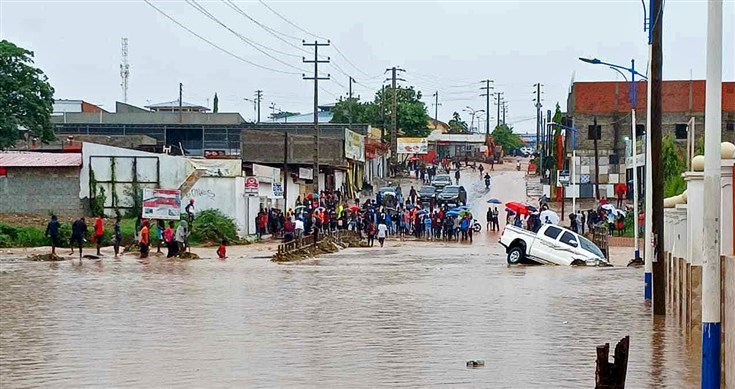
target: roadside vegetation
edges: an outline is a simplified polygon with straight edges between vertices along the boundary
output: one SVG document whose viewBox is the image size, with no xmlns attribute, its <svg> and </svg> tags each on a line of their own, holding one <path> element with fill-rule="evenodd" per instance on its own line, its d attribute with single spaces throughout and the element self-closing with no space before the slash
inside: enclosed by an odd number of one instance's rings
<svg viewBox="0 0 735 389">
<path fill-rule="evenodd" d="M 34 217 L 30 220 L 23 220 L 19 217 L 14 221 L 12 217 L 4 217 L 0 222 L 0 248 L 17 248 L 51 246 L 50 239 L 45 236 L 45 228 L 49 218 Z M 195 245 L 217 244 L 224 238 L 232 244 L 237 243 L 246 243 L 240 241 L 237 236 L 237 230 L 234 220 L 215 210 L 206 210 L 199 213 L 194 223 L 194 228 L 190 237 L 190 244 Z M 120 224 L 123 238 L 121 244 L 123 248 L 135 243 L 135 218 L 122 218 Z M 60 233 L 60 247 L 69 247 L 69 242 L 71 235 L 71 225 L 73 221 L 71 218 L 58 218 L 61 224 Z M 114 219 L 108 217 L 105 221 L 104 244 L 108 246 L 111 242 Z M 85 219 L 89 232 L 87 245 L 91 247 L 95 244 L 91 240 L 94 222 L 93 216 Z M 156 246 L 159 242 L 154 221 L 150 235 L 151 246 Z"/>
</svg>

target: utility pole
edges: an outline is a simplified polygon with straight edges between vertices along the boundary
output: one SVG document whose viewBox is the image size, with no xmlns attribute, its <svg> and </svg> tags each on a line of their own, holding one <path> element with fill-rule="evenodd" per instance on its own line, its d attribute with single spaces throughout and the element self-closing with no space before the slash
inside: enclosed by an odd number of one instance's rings
<svg viewBox="0 0 735 389">
<path fill-rule="evenodd" d="M 666 264 L 664 254 L 663 188 L 663 162 L 661 157 L 662 141 L 662 62 L 663 58 L 662 47 L 663 0 L 651 0 L 650 18 L 655 21 L 652 30 L 652 46 L 651 73 L 649 79 L 651 86 L 651 124 L 652 188 L 652 212 L 649 216 L 652 220 L 652 226 L 654 246 L 653 269 L 653 315 L 666 315 Z"/>
<path fill-rule="evenodd" d="M 314 43 L 308 43 L 304 40 L 301 45 L 314 48 L 314 59 L 312 60 L 302 59 L 303 63 L 310 63 L 314 64 L 314 77 L 301 76 L 305 80 L 310 80 L 314 81 L 314 97 L 313 106 L 314 112 L 313 116 L 314 126 L 314 149 L 313 154 L 314 158 L 313 165 L 313 193 L 319 194 L 319 141 L 320 133 L 318 121 L 318 82 L 321 80 L 330 80 L 330 75 L 329 74 L 325 77 L 319 77 L 318 70 L 318 65 L 321 63 L 329 63 L 330 59 L 328 56 L 326 60 L 319 60 L 318 55 L 318 51 L 319 47 L 331 46 L 329 40 L 325 43 L 319 43 L 318 41 L 314 41 Z"/>
<path fill-rule="evenodd" d="M 544 86 L 540 83 L 534 84 L 536 88 L 536 97 L 535 102 L 536 102 L 535 106 L 537 110 L 537 114 L 536 137 L 536 148 L 539 149 L 541 131 L 541 127 L 542 115 L 541 110 L 542 106 L 541 101 L 541 86 Z"/>
<path fill-rule="evenodd" d="M 507 101 L 502 101 L 502 122 L 504 126 L 506 123 L 506 117 L 507 105 Z"/>
<path fill-rule="evenodd" d="M 127 103 L 128 84 L 130 73 L 130 67 L 128 61 L 128 38 L 123 37 L 121 41 L 121 56 L 122 58 L 120 66 L 121 84 L 122 89 L 123 93 L 123 102 Z"/>
<path fill-rule="evenodd" d="M 256 123 L 260 123 L 261 121 L 261 117 L 260 112 L 261 112 L 262 90 L 256 90 L 255 99 L 257 107 L 257 119 Z"/>
<path fill-rule="evenodd" d="M 182 108 L 183 102 L 182 104 L 183 88 L 183 83 L 179 83 L 179 97 L 178 101 L 179 115 L 179 123 L 183 123 L 183 115 L 182 117 L 183 112 Z"/>
<path fill-rule="evenodd" d="M 270 111 L 271 109 L 271 118 L 274 123 L 276 120 L 275 112 L 276 112 L 277 107 L 275 103 L 273 102 L 272 102 L 269 107 Z"/>
<path fill-rule="evenodd" d="M 653 246 L 652 217 L 652 194 L 653 190 L 652 179 L 652 163 L 651 140 L 652 127 L 651 126 L 651 103 L 652 83 L 650 79 L 647 81 L 646 116 L 645 154 L 645 180 L 644 245 L 644 300 L 651 301 L 652 297 L 652 284 L 653 254 L 654 250 Z M 653 18 L 649 16 L 647 21 L 648 39 L 648 62 L 647 75 L 651 78 L 652 52 L 652 26 Z M 651 8 L 649 3 L 649 12 Z"/>
<path fill-rule="evenodd" d="M 435 111 L 435 115 L 434 120 L 435 130 L 439 129 L 438 128 L 438 105 L 439 107 L 438 100 L 439 93 L 440 92 L 436 91 L 433 96 L 435 99 L 434 105 Z"/>
<path fill-rule="evenodd" d="M 501 96 L 505 93 L 501 92 L 496 92 L 497 100 L 497 126 L 500 126 L 501 114 Z"/>
<path fill-rule="evenodd" d="M 392 104 L 391 121 L 391 165 L 395 168 L 397 164 L 397 81 L 404 81 L 406 80 L 397 77 L 397 72 L 404 72 L 405 70 L 395 67 L 385 70 L 391 72 L 391 80 L 393 100 Z"/>
<path fill-rule="evenodd" d="M 703 215 L 704 256 L 702 270 L 702 359 L 701 388 L 719 388 L 721 384 L 721 267 L 720 263 L 721 249 L 721 148 L 722 97 L 723 17 L 723 0 L 709 0 L 707 10 L 706 85 L 705 98 L 705 135 L 704 198 L 707 202 Z"/>
<path fill-rule="evenodd" d="M 288 206 L 288 181 L 290 175 L 288 169 L 289 144 L 289 136 L 287 130 L 284 133 L 284 149 L 283 172 L 283 193 L 284 203 L 283 201 L 284 207 L 284 213 L 286 213 Z"/>
<path fill-rule="evenodd" d="M 349 128 L 352 129 L 352 108 L 351 110 L 353 92 L 352 87 L 352 85 L 355 80 L 350 76 L 349 75 L 349 80 L 348 101 L 348 118 Z"/>
<path fill-rule="evenodd" d="M 481 81 L 486 86 L 479 88 L 485 92 L 479 96 L 486 98 L 486 136 L 490 136 L 490 97 L 491 95 L 490 90 L 494 88 L 489 85 L 495 81 L 488 79 Z"/>
</svg>

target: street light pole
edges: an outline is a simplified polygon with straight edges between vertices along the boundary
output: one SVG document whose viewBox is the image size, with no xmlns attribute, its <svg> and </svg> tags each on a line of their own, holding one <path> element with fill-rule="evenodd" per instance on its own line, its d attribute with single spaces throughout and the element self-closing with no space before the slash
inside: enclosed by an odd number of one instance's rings
<svg viewBox="0 0 735 389">
<path fill-rule="evenodd" d="M 637 95 L 635 77 L 637 75 L 644 79 L 648 78 L 635 70 L 635 60 L 631 59 L 631 68 L 604 62 L 596 58 L 592 59 L 583 58 L 579 58 L 581 61 L 593 64 L 598 64 L 605 65 L 619 72 L 625 76 L 620 70 L 629 71 L 631 75 L 629 91 L 629 99 L 631 106 L 631 130 L 632 152 L 633 197 L 634 209 L 633 208 L 634 232 L 634 240 L 635 260 L 640 261 L 638 221 L 638 181 L 637 177 L 636 132 L 636 107 Z"/>
</svg>

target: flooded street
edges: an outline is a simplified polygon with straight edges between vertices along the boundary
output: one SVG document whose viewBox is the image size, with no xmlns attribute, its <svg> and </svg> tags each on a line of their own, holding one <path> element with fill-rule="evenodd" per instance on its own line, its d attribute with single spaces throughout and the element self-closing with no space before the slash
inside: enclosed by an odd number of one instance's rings
<svg viewBox="0 0 735 389">
<path fill-rule="evenodd" d="M 389 239 L 385 248 L 351 249 L 309 261 L 282 265 L 271 263 L 267 254 L 218 260 L 170 262 L 157 258 L 144 265 L 131 258 L 84 263 L 83 267 L 67 262 L 51 264 L 3 259 L 0 264 L 0 377 L 3 388 L 32 387 L 419 387 L 441 386 L 515 388 L 549 387 L 585 388 L 594 387 L 595 346 L 631 335 L 627 383 L 630 388 L 698 386 L 698 354 L 687 347 L 676 323 L 651 322 L 649 309 L 642 300 L 642 269 L 614 268 L 508 267 L 497 235 L 484 230 L 485 197 L 526 193 L 520 173 L 508 172 L 495 176 L 491 193 L 484 193 L 473 206 L 484 228 L 473 244 L 406 242 Z M 466 360 L 485 360 L 485 368 L 467 369 Z"/>
</svg>

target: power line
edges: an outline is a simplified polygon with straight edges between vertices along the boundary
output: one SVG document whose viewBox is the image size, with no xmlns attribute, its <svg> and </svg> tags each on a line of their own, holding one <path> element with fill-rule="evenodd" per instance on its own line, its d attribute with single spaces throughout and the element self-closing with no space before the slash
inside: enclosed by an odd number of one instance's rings
<svg viewBox="0 0 735 389">
<path fill-rule="evenodd" d="M 305 53 L 309 52 L 282 37 L 285 37 L 299 41 L 299 38 L 284 33 L 270 27 L 258 21 L 249 15 L 243 10 L 230 0 L 222 0 L 226 5 L 241 15 L 257 25 L 278 39 L 290 46 L 296 49 Z"/>
<path fill-rule="evenodd" d="M 162 15 L 186 31 L 215 48 L 243 62 L 264 70 L 285 74 L 302 74 L 300 73 L 276 69 L 255 63 L 229 51 L 221 47 L 187 27 L 151 3 L 150 0 L 145 0 L 143 1 Z"/>
<path fill-rule="evenodd" d="M 223 23 L 201 5 L 196 2 L 196 0 L 185 0 L 187 4 L 188 4 L 197 10 L 235 35 L 247 44 L 272 59 L 288 67 L 296 70 L 303 71 L 302 69 L 284 61 L 283 61 L 260 48 L 261 47 L 279 54 L 288 56 L 299 57 L 298 55 L 283 52 L 276 50 L 255 42 L 242 35 Z"/>
<path fill-rule="evenodd" d="M 292 22 L 288 19 L 282 15 L 266 4 L 263 0 L 259 0 L 260 3 L 270 11 L 287 23 L 297 29 L 306 34 L 310 35 L 315 38 L 323 40 L 328 40 L 328 39 L 312 33 L 304 29 Z"/>
</svg>

